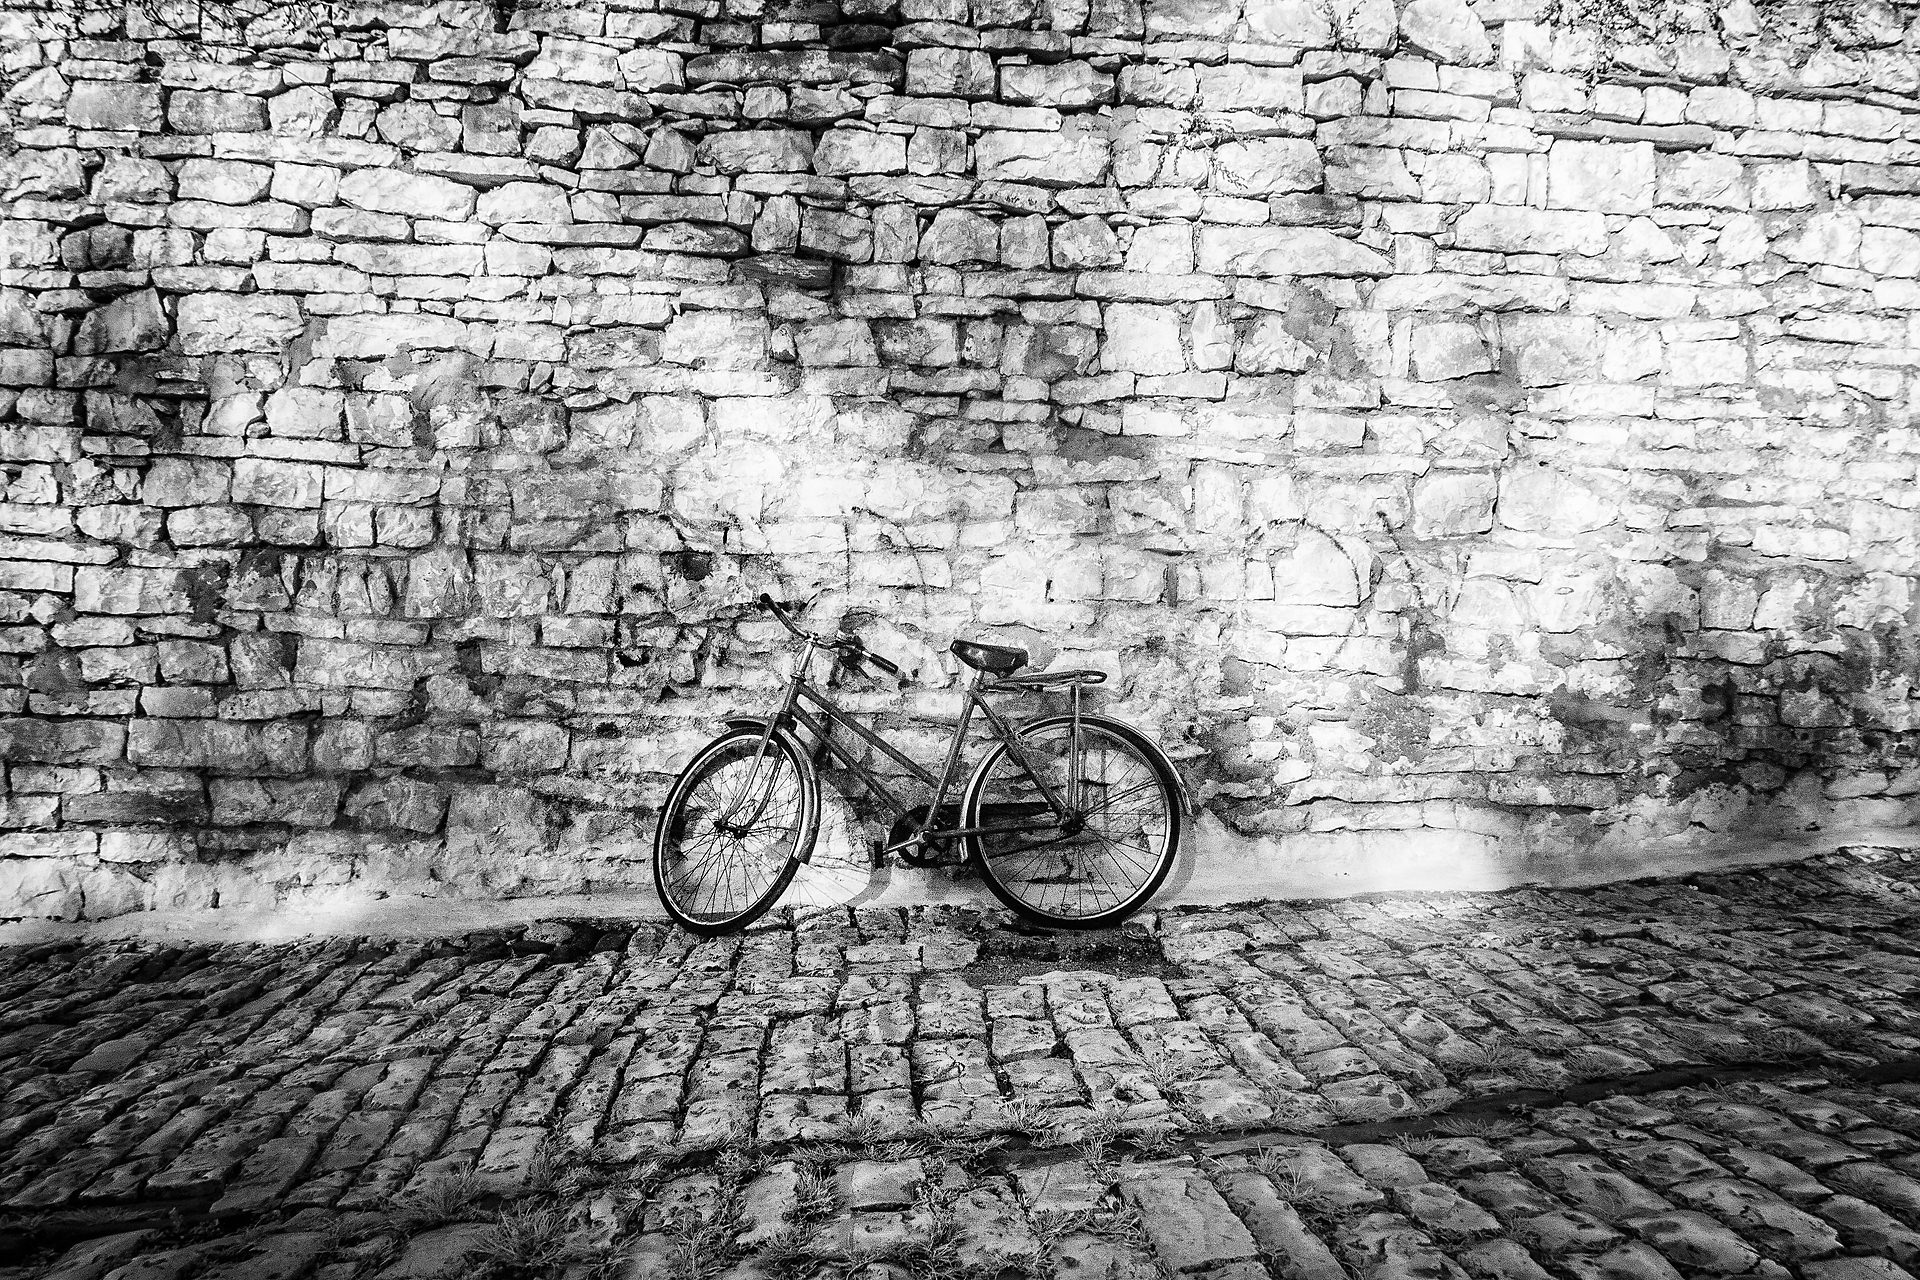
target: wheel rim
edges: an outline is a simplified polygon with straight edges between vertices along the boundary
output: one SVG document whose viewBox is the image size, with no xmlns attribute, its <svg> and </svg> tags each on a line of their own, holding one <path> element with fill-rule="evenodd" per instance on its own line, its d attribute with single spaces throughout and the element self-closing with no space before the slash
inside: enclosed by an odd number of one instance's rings
<svg viewBox="0 0 1920 1280">
<path fill-rule="evenodd" d="M 777 744 L 771 744 L 755 769 L 756 741 L 729 744 L 688 784 L 662 837 L 659 873 L 667 897 L 676 909 L 697 923 L 720 924 L 749 911 L 776 888 L 801 836 L 805 796 L 799 772 Z M 762 791 L 766 792 L 766 805 L 753 817 Z M 721 825 L 729 817 L 738 835 Z"/>
<path fill-rule="evenodd" d="M 1131 744 L 1101 727 L 1082 724 L 1082 787 L 1075 806 L 1079 829 L 1015 834 L 986 833 L 978 838 L 979 851 L 992 876 L 1008 893 L 1036 913 L 1062 919 L 1082 919 L 1127 910 L 1154 885 L 1174 830 L 1173 806 L 1156 766 Z M 1045 801 L 1009 751 L 1000 751 L 981 790 L 981 823 L 992 823 L 995 806 L 1030 808 Z M 1075 804 L 1066 794 L 1070 727 L 1062 723 L 1022 737 L 1022 742 L 1037 771 L 1064 801 Z"/>
</svg>

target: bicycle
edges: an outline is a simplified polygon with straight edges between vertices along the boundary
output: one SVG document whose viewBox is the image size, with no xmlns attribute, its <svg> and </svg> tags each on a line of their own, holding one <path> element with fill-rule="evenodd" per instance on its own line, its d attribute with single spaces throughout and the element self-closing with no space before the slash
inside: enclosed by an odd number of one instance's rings
<svg viewBox="0 0 1920 1280">
<path fill-rule="evenodd" d="M 900 678 L 903 671 L 850 634 L 820 635 L 801 627 L 788 610 L 763 592 L 758 602 L 791 632 L 793 665 L 779 709 L 770 715 L 728 717 L 726 730 L 695 754 L 670 788 L 656 828 L 653 855 L 656 889 L 670 917 L 697 935 L 716 936 L 746 927 L 772 906 L 813 851 L 821 814 L 819 766 L 829 757 L 855 776 L 894 821 L 875 861 L 891 853 L 914 865 L 973 864 L 998 899 L 1031 923 L 1058 928 L 1098 928 L 1116 924 L 1152 898 L 1173 866 L 1190 806 L 1184 784 L 1168 757 L 1151 738 L 1121 720 L 1082 711 L 1081 690 L 1105 682 L 1101 670 L 1020 672 L 1029 655 L 1017 648 L 956 639 L 949 650 L 974 673 L 937 776 L 843 710 L 807 679 L 817 653 L 830 650 L 844 664 L 869 664 Z M 910 807 L 849 745 L 835 738 L 839 728 L 886 756 L 933 793 L 930 804 Z M 1067 689 L 1071 709 L 1012 725 L 984 698 L 990 692 L 1030 693 Z M 995 741 L 971 772 L 956 805 L 947 804 L 975 712 L 983 713 Z"/>
</svg>

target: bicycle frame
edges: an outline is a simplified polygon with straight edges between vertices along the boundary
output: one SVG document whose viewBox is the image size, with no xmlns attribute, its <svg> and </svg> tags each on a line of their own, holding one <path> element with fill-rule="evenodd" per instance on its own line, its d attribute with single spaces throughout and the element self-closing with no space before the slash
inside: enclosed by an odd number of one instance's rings
<svg viewBox="0 0 1920 1280">
<path fill-rule="evenodd" d="M 882 856 L 926 840 L 953 786 L 975 709 L 985 716 L 995 736 L 1006 745 L 1015 762 L 1039 790 L 1051 812 L 1045 821 L 939 829 L 942 839 L 985 834 L 1056 830 L 1075 820 L 1080 798 L 1080 688 L 1072 686 L 1072 722 L 1068 749 L 1069 771 L 1065 798 L 1039 774 L 1021 742 L 1017 731 L 982 695 L 994 689 L 983 671 L 965 688 L 966 700 L 951 734 L 941 769 L 937 776 L 850 715 L 806 679 L 815 648 L 827 647 L 806 637 L 796 641 L 794 667 L 778 711 L 766 719 L 748 780 L 742 791 L 743 802 L 757 788 L 759 765 L 775 733 L 796 725 L 811 734 L 818 746 L 861 781 L 896 821 L 910 812 L 910 807 L 847 746 L 834 740 L 833 729 L 841 726 L 907 770 L 934 793 L 925 813 L 909 836 L 882 847 Z M 759 798 L 744 825 L 757 821 L 771 797 L 771 786 Z M 722 820 L 731 822 L 737 808 Z"/>
</svg>

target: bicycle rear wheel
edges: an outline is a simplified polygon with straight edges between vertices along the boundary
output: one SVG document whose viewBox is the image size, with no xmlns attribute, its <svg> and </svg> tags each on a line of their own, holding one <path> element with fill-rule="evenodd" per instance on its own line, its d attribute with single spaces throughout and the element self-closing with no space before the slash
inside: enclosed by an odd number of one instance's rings
<svg viewBox="0 0 1920 1280">
<path fill-rule="evenodd" d="M 668 914 L 683 927 L 703 936 L 715 936 L 743 928 L 764 913 L 788 886 L 799 862 L 809 854 L 817 832 L 819 809 L 818 782 L 810 760 L 783 735 L 775 734 L 755 763 L 762 733 L 758 728 L 740 728 L 724 733 L 701 750 L 680 774 L 663 805 L 654 841 L 654 870 L 657 893 Z"/>
<path fill-rule="evenodd" d="M 1098 928 L 1116 924 L 1146 903 L 1164 882 L 1177 856 L 1184 820 L 1178 780 L 1150 740 L 1129 725 L 1105 717 L 1081 716 L 1077 753 L 1073 748 L 1073 718 L 1060 715 L 1020 727 L 1020 743 L 1036 771 L 1063 801 L 1076 808 L 1079 822 L 1057 826 L 1041 789 L 1004 742 L 996 743 L 973 773 L 964 799 L 966 827 L 1034 827 L 987 832 L 967 837 L 968 848 L 990 890 L 1007 906 L 1038 925 L 1066 928 Z M 1078 801 L 1067 794 L 1073 777 L 1080 779 Z"/>
</svg>

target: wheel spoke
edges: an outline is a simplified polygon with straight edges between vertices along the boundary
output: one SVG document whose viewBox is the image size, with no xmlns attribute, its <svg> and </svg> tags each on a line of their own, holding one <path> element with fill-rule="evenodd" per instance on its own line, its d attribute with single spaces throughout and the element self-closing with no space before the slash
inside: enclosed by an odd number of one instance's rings
<svg viewBox="0 0 1920 1280">
<path fill-rule="evenodd" d="M 673 813 L 664 815 L 656 872 L 664 898 L 690 922 L 723 926 L 760 909 L 781 880 L 787 861 L 797 849 L 805 807 L 803 778 L 784 746 L 774 741 L 762 752 L 758 734 L 727 742 L 697 766 L 698 772 L 680 785 Z M 744 830 L 721 828 L 720 819 L 751 824 Z"/>
<path fill-rule="evenodd" d="M 1042 915 L 1060 919 L 1085 918 L 1128 907 L 1161 872 L 1173 826 L 1174 795 L 1163 782 L 1156 766 L 1126 741 L 1095 725 L 1082 725 L 1078 768 L 1070 758 L 1072 732 L 1065 724 L 1049 726 L 1021 740 L 1035 768 L 1057 791 L 1077 774 L 1080 828 L 1070 831 L 984 833 L 975 839 L 986 868 L 1003 889 Z M 1002 750 L 995 758 L 982 791 L 979 823 L 991 826 L 991 806 L 1023 803 L 1040 794 L 1036 782 L 1008 751 Z"/>
</svg>

